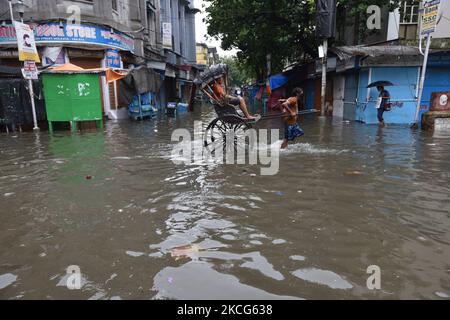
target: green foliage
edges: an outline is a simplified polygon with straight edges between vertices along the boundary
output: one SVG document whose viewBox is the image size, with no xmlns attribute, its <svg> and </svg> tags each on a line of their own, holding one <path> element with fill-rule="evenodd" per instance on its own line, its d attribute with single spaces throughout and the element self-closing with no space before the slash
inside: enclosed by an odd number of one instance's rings
<svg viewBox="0 0 450 320">
<path fill-rule="evenodd" d="M 236 57 L 225 57 L 220 59 L 222 64 L 223 62 L 229 66 L 229 82 L 230 86 L 234 86 L 241 87 L 247 84 L 252 81 L 252 74 L 248 72 L 247 66 L 243 65 Z"/>
<path fill-rule="evenodd" d="M 206 4 L 205 8 L 207 16 L 205 20 L 208 26 L 208 35 L 222 41 L 222 49 L 227 50 L 235 47 L 240 50 L 237 55 L 240 66 L 246 66 L 252 76 L 257 80 L 263 80 L 267 73 L 267 55 L 272 54 L 272 74 L 280 72 L 287 61 L 298 61 L 304 56 L 317 57 L 317 41 L 315 37 L 315 0 L 205 0 Z M 400 0 L 338 0 L 339 11 L 346 11 L 346 16 L 357 17 L 356 22 L 362 26 L 365 20 L 360 18 L 365 17 L 368 6 L 375 5 L 382 7 L 388 6 L 392 9 L 399 5 Z M 338 19 L 338 24 L 346 22 Z"/>
<path fill-rule="evenodd" d="M 224 50 L 239 48 L 238 58 L 241 63 L 249 67 L 254 77 L 259 80 L 264 79 L 267 71 L 266 56 L 271 53 L 272 59 L 272 73 L 276 73 L 281 71 L 286 60 L 297 60 L 302 52 L 315 52 L 314 35 L 314 0 L 226 0 L 204 0 L 208 3 L 206 7 L 208 30 L 209 36 L 222 39 L 222 46 Z"/>
</svg>

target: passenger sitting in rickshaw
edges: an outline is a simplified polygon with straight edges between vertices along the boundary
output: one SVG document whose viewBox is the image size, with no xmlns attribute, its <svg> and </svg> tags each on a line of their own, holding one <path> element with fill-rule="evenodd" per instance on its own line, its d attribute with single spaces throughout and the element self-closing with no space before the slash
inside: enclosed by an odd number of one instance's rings
<svg viewBox="0 0 450 320">
<path fill-rule="evenodd" d="M 231 105 L 236 107 L 238 105 L 244 114 L 247 120 L 255 120 L 258 118 L 257 117 L 250 115 L 245 101 L 242 97 L 238 97 L 230 95 L 227 94 L 223 86 L 223 80 L 224 79 L 220 78 L 216 80 L 215 80 L 213 85 L 212 88 L 215 95 L 218 100 L 223 102 L 225 104 Z"/>
</svg>

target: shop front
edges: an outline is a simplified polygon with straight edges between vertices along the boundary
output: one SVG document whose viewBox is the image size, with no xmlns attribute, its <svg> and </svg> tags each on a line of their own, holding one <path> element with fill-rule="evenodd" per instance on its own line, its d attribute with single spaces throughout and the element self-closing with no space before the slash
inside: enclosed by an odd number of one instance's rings
<svg viewBox="0 0 450 320">
<path fill-rule="evenodd" d="M 134 38 L 126 34 L 105 26 L 91 25 L 71 25 L 61 22 L 50 22 L 46 23 L 30 24 L 34 31 L 36 43 L 38 47 L 42 62 L 41 67 L 71 63 L 86 69 L 101 68 L 123 69 L 128 66 L 123 60 L 124 56 L 133 56 L 134 50 Z M 0 26 L 0 49 L 1 47 L 0 64 L 15 67 L 22 67 L 22 62 L 18 61 L 16 32 L 12 25 Z M 102 76 L 101 83 L 102 107 L 106 116 L 117 120 L 118 100 L 118 93 L 120 89 L 117 82 L 108 84 Z"/>
</svg>

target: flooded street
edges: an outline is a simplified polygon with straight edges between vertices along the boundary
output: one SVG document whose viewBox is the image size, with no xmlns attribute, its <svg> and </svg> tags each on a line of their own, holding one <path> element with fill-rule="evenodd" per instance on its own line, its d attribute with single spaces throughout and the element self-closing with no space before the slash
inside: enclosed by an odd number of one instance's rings
<svg viewBox="0 0 450 320">
<path fill-rule="evenodd" d="M 193 130 L 194 120 L 211 120 L 215 115 L 206 107 L 193 114 L 181 115 L 174 119 L 164 117 L 144 122 L 108 122 L 103 131 L 74 134 L 68 132 L 0 134 L 0 299 L 352 299 L 448 299 L 450 294 L 450 136 L 438 136 L 397 126 L 380 129 L 376 126 L 307 117 L 301 122 L 306 134 L 280 156 L 280 172 L 274 176 L 260 176 L 260 166 L 224 165 L 175 165 L 171 160 L 171 134 L 176 127 Z M 78 265 L 82 274 L 82 290 L 68 290 L 66 286 L 66 267 Z M 373 264 L 381 268 L 381 291 L 367 289 L 367 268 Z M 278 124 L 260 122 L 261 128 Z"/>
</svg>

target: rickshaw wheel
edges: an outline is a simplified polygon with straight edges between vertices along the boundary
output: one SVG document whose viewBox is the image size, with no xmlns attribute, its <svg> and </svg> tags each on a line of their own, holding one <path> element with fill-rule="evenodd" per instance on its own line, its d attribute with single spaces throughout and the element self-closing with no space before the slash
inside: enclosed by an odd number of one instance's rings
<svg viewBox="0 0 450 320">
<path fill-rule="evenodd" d="M 221 147 L 224 153 L 225 153 L 227 146 L 227 135 L 231 134 L 233 139 L 233 145 L 228 147 L 234 147 L 235 151 L 241 148 L 243 149 L 247 149 L 247 139 L 245 139 L 245 134 L 247 130 L 251 129 L 252 126 L 241 117 L 234 115 L 226 115 L 213 120 L 208 126 L 205 132 L 204 139 L 204 146 L 209 152 L 213 154 L 215 150 Z"/>
</svg>

